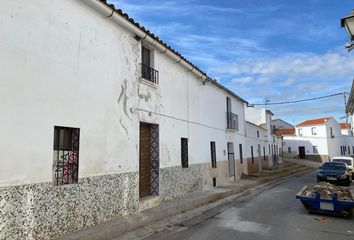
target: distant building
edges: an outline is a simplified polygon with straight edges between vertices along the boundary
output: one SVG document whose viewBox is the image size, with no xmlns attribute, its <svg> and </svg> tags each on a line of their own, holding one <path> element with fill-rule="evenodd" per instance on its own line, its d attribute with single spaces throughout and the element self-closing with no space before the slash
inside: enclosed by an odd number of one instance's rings
<svg viewBox="0 0 354 240">
<path fill-rule="evenodd" d="M 307 120 L 299 124 L 293 129 L 281 129 L 276 132 L 283 137 L 284 143 L 283 141 L 284 156 L 291 157 L 296 157 L 314 160 L 323 162 L 337 155 L 350 155 L 354 154 L 354 139 L 351 133 L 349 124 L 339 124 L 333 117 L 324 117 L 326 118 L 313 119 Z"/>
<path fill-rule="evenodd" d="M 278 118 L 279 119 L 276 119 L 272 120 L 272 124 L 274 127 L 274 129 L 287 129 L 294 128 L 294 126 L 283 120 Z"/>
</svg>

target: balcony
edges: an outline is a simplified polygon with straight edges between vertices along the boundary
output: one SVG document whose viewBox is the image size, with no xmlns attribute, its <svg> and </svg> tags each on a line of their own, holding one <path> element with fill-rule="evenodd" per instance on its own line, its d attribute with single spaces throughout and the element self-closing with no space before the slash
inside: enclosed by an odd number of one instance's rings
<svg viewBox="0 0 354 240">
<path fill-rule="evenodd" d="M 239 130 L 238 121 L 238 115 L 235 114 L 231 112 L 226 112 L 227 125 L 227 129 L 230 129 Z"/>
<path fill-rule="evenodd" d="M 159 73 L 158 71 L 154 69 L 149 66 L 145 65 L 141 63 L 141 73 L 142 78 L 146 79 L 147 80 L 152 82 L 153 83 L 158 84 L 159 82 Z"/>
</svg>

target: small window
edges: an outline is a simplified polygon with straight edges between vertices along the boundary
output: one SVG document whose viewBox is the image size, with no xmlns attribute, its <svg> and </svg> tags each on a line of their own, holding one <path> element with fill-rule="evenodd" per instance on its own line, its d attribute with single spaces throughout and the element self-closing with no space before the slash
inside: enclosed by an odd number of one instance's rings
<svg viewBox="0 0 354 240">
<path fill-rule="evenodd" d="M 78 176 L 79 154 L 79 147 L 80 129 L 78 128 L 61 127 L 55 126 L 54 129 L 54 144 L 53 179 L 54 185 L 62 185 L 69 184 L 78 183 Z"/>
<path fill-rule="evenodd" d="M 317 135 L 317 128 L 316 127 L 312 127 L 311 130 L 312 135 Z"/>
<path fill-rule="evenodd" d="M 242 144 L 239 144 L 239 151 L 240 159 L 240 163 L 243 164 L 243 157 L 242 148 Z"/>
<path fill-rule="evenodd" d="M 291 147 L 288 147 L 288 153 L 291 153 Z"/>
<path fill-rule="evenodd" d="M 330 128 L 330 137 L 334 137 L 333 132 L 333 130 L 331 126 Z"/>
<path fill-rule="evenodd" d="M 254 163 L 254 157 L 253 150 L 253 146 L 251 146 L 251 153 L 252 163 Z"/>
<path fill-rule="evenodd" d="M 259 130 L 257 130 L 257 138 L 259 138 Z"/>
<path fill-rule="evenodd" d="M 265 150 L 266 152 L 265 147 L 263 147 L 263 151 L 264 161 L 266 161 L 266 155 Z"/>
<path fill-rule="evenodd" d="M 302 136 L 302 129 L 300 127 L 298 130 L 298 135 L 301 136 Z"/>
<path fill-rule="evenodd" d="M 313 152 L 314 154 L 318 154 L 318 146 L 313 146 Z"/>
<path fill-rule="evenodd" d="M 217 167 L 216 158 L 216 149 L 215 142 L 211 141 L 210 143 L 211 157 L 212 168 L 216 168 Z"/>
<path fill-rule="evenodd" d="M 182 168 L 188 168 L 188 138 L 181 138 L 181 160 Z"/>
</svg>

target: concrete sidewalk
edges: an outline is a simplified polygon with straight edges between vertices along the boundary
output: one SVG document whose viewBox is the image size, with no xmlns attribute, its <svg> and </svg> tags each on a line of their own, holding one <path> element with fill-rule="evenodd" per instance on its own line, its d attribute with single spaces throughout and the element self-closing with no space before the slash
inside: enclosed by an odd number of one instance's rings
<svg viewBox="0 0 354 240">
<path fill-rule="evenodd" d="M 252 175 L 238 181 L 229 185 L 221 186 L 206 191 L 196 192 L 182 198 L 148 209 L 142 211 L 132 215 L 124 216 L 113 221 L 104 223 L 73 233 L 64 235 L 57 239 L 68 240 L 97 240 L 114 239 L 122 234 L 142 227 L 153 222 L 159 221 L 177 214 L 188 211 L 209 203 L 237 194 L 241 193 L 251 188 L 267 183 L 275 182 L 288 177 L 300 174 L 313 169 L 312 167 L 302 165 L 291 162 L 284 162 L 284 164 L 272 170 L 266 170 L 261 174 Z"/>
</svg>

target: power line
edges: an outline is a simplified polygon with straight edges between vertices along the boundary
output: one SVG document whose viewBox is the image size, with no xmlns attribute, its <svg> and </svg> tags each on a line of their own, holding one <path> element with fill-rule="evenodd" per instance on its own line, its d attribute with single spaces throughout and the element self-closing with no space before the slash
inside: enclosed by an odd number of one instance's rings
<svg viewBox="0 0 354 240">
<path fill-rule="evenodd" d="M 344 94 L 348 93 L 346 92 L 340 92 L 342 93 L 338 93 L 324 96 L 312 98 L 297 100 L 292 101 L 276 102 L 269 102 L 263 103 L 251 104 L 254 105 L 260 106 L 269 105 L 277 105 L 288 104 L 304 102 L 308 101 L 312 101 L 322 99 L 328 98 Z"/>
</svg>

